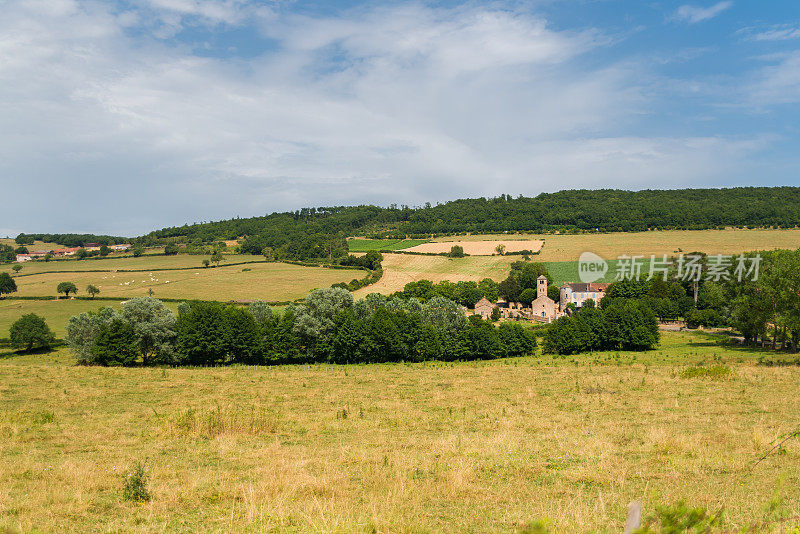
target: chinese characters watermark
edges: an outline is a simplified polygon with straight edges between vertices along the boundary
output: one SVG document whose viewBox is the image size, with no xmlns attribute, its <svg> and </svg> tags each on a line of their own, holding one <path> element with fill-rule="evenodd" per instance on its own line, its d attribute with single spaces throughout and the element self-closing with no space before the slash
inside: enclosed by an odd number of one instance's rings
<svg viewBox="0 0 800 534">
<path fill-rule="evenodd" d="M 670 279 L 688 282 L 711 281 L 715 282 L 732 281 L 758 281 L 761 258 L 760 254 L 749 256 L 743 254 L 735 255 L 720 254 L 709 256 L 698 254 L 681 254 L 675 257 L 651 255 L 647 257 L 643 255 L 622 255 L 617 258 L 615 264 L 611 265 L 595 253 L 586 252 L 581 255 L 578 263 L 579 277 L 582 282 L 590 283 L 607 277 L 616 281 L 660 278 L 665 281 Z"/>
</svg>

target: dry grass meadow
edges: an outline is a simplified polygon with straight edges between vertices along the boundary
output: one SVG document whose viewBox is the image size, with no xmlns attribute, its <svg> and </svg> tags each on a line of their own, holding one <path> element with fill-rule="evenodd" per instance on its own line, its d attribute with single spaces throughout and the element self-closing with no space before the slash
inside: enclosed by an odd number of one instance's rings
<svg viewBox="0 0 800 534">
<path fill-rule="evenodd" d="M 0 356 L 0 531 L 18 532 L 514 532 L 541 519 L 555 532 L 621 532 L 628 501 L 642 499 L 646 516 L 657 505 L 684 501 L 693 506 L 725 510 L 723 531 L 794 532 L 800 520 L 800 444 L 792 440 L 758 464 L 757 459 L 800 422 L 800 367 L 760 367 L 757 352 L 721 348 L 701 334 L 665 333 L 661 349 L 648 353 L 601 353 L 560 360 L 542 356 L 485 362 L 334 366 L 322 365 L 266 368 L 138 369 L 75 367 L 68 351 L 26 356 Z M 140 504 L 122 500 L 123 474 L 139 461 L 144 462 L 152 501 Z M 705 378 L 684 371 L 712 366 L 730 370 Z"/>
<path fill-rule="evenodd" d="M 17 355 L 0 348 L 0 532 L 537 532 L 526 527 L 543 520 L 553 532 L 621 532 L 628 501 L 643 500 L 646 516 L 658 505 L 680 502 L 725 513 L 721 532 L 796 532 L 800 522 L 800 443 L 793 438 L 758 462 L 784 436 L 800 426 L 800 365 L 767 367 L 758 363 L 761 352 L 720 346 L 704 333 L 664 333 L 660 349 L 647 353 L 600 353 L 567 358 L 543 356 L 484 362 L 329 366 L 116 369 L 75 366 L 72 354 L 64 348 L 45 354 Z M 262 263 L 201 269 L 202 257 L 181 255 L 76 262 L 27 263 L 16 280 L 22 295 L 53 295 L 58 281 L 73 280 L 84 294 L 86 284 L 101 285 L 102 296 L 131 297 L 153 288 L 155 297 L 281 300 L 358 276 L 359 272 Z M 800 246 L 800 230 L 671 232 L 547 237 L 538 261 L 567 262 L 588 249 L 604 256 L 700 250 L 711 253 Z M 385 254 L 383 280 L 356 293 L 391 292 L 416 279 L 455 280 L 503 279 L 516 256 L 439 257 Z M 0 338 L 23 312 L 43 315 L 60 338 L 69 316 L 110 303 L 78 300 L 30 301 L 0 299 Z M 123 474 L 143 461 L 153 500 L 138 504 L 122 499 Z M 154 270 L 137 274 L 112 271 L 138 268 Z M 506 239 L 502 236 L 473 236 L 461 239 Z M 85 272 L 102 264 L 105 272 Z"/>
<path fill-rule="evenodd" d="M 582 252 L 591 251 L 607 259 L 615 258 L 622 254 L 658 255 L 679 252 L 701 251 L 710 254 L 730 254 L 756 250 L 767 250 L 777 248 L 800 248 L 800 229 L 757 229 L 739 230 L 727 229 L 726 230 L 662 231 L 596 234 L 582 234 L 510 235 L 498 234 L 458 237 L 462 240 L 518 240 L 541 239 L 546 242 L 536 260 L 546 262 L 577 261 Z M 446 241 L 454 238 L 438 238 L 436 241 Z"/>
</svg>

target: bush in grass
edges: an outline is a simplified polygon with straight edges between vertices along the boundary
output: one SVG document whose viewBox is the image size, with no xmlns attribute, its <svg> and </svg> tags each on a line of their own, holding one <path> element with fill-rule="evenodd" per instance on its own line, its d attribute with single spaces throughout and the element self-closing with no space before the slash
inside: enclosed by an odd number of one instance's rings
<svg viewBox="0 0 800 534">
<path fill-rule="evenodd" d="M 124 479 L 122 496 L 124 500 L 139 503 L 149 502 L 152 498 L 148 488 L 148 477 L 142 462 L 137 462 L 130 471 L 124 475 Z"/>
<path fill-rule="evenodd" d="M 56 339 L 43 318 L 35 314 L 30 314 L 25 314 L 12 325 L 10 331 L 10 339 L 12 347 L 29 351 L 35 348 L 48 349 Z"/>
<path fill-rule="evenodd" d="M 722 365 L 714 365 L 716 366 L 704 367 L 690 367 L 681 372 L 681 378 L 701 378 L 715 380 L 720 380 L 731 376 L 732 372 L 729 366 Z"/>
</svg>

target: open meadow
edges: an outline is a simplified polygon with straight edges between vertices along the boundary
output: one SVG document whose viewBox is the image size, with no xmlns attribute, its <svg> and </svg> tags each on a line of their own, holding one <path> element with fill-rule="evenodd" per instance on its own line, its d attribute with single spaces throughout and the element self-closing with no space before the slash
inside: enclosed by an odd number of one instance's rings
<svg viewBox="0 0 800 534">
<path fill-rule="evenodd" d="M 86 295 L 86 288 L 90 283 L 99 288 L 101 297 L 129 298 L 148 295 L 151 289 L 153 297 L 216 300 L 255 300 L 282 301 L 303 298 L 311 289 L 326 287 L 339 282 L 348 282 L 354 278 L 364 278 L 364 271 L 301 266 L 283 263 L 254 263 L 243 265 L 227 265 L 223 263 L 218 267 L 203 268 L 199 266 L 200 258 L 194 256 L 135 258 L 114 260 L 100 266 L 101 262 L 60 262 L 52 271 L 71 270 L 74 266 L 78 272 L 57 272 L 47 271 L 29 275 L 24 275 L 45 264 L 24 265 L 22 276 L 14 277 L 18 290 L 13 296 L 55 296 L 59 282 L 68 281 L 75 283 L 79 290 L 79 295 Z M 179 266 L 190 262 L 195 263 L 194 267 L 178 270 L 157 270 L 168 265 Z M 149 270 L 138 272 L 114 271 L 113 264 L 128 269 L 140 268 Z M 101 272 L 86 272 L 86 268 L 101 268 L 112 269 Z"/>
<path fill-rule="evenodd" d="M 20 273 L 24 275 L 38 273 L 65 271 L 86 271 L 143 270 L 176 269 L 196 269 L 203 268 L 202 261 L 210 256 L 184 254 L 170 255 L 159 254 L 136 257 L 129 255 L 121 257 L 89 258 L 83 260 L 71 259 L 62 259 L 55 261 L 32 261 L 23 263 Z M 227 263 L 236 263 L 258 261 L 264 262 L 263 256 L 243 255 L 224 255 L 225 260 L 221 263 L 222 267 Z M 10 271 L 10 265 L 4 265 L 0 270 Z"/>
<path fill-rule="evenodd" d="M 8 333 L 12 324 L 23 315 L 33 313 L 43 317 L 57 338 L 63 339 L 66 335 L 66 326 L 70 317 L 86 312 L 93 312 L 103 307 L 120 308 L 120 301 L 71 299 L 45 300 L 28 300 L 2 299 L 0 303 L 0 338 L 8 337 Z M 177 311 L 178 302 L 164 302 L 165 306 L 175 312 Z"/>
<path fill-rule="evenodd" d="M 800 444 L 793 439 L 758 463 L 781 436 L 796 429 L 800 412 L 800 366 L 768 367 L 757 364 L 758 352 L 720 347 L 701 333 L 664 333 L 660 349 L 646 353 L 598 353 L 566 358 L 532 357 L 487 362 L 160 369 L 77 367 L 66 348 L 47 354 L 0 357 L 0 529 L 27 532 L 189 531 L 266 532 L 512 532 L 541 519 L 555 532 L 621 532 L 628 501 L 641 499 L 647 516 L 658 505 L 678 502 L 724 512 L 724 531 L 789 532 L 800 523 Z M 144 464 L 152 501 L 138 504 L 122 500 L 123 474 L 139 462 Z"/>
</svg>

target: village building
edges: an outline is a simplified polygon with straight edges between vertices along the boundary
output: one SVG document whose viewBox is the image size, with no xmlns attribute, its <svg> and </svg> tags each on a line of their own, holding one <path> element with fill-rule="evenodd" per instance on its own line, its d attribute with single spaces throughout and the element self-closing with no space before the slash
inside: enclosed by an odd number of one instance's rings
<svg viewBox="0 0 800 534">
<path fill-rule="evenodd" d="M 476 303 L 474 309 L 474 313 L 481 316 L 482 318 L 486 319 L 490 317 L 493 311 L 497 306 L 484 297 Z"/>
<path fill-rule="evenodd" d="M 600 300 L 605 294 L 605 292 L 610 284 L 606 283 L 564 283 L 560 289 L 560 307 L 565 310 L 567 304 L 572 303 L 578 308 L 582 307 L 586 300 L 591 299 L 598 305 Z"/>
<path fill-rule="evenodd" d="M 131 246 L 130 244 L 116 244 L 110 246 L 111 250 L 118 251 L 123 251 L 128 250 L 132 247 Z"/>
<path fill-rule="evenodd" d="M 22 263 L 23 262 L 31 261 L 32 258 L 30 254 L 17 254 L 16 257 L 16 262 Z"/>
<path fill-rule="evenodd" d="M 63 256 L 73 256 L 78 251 L 80 247 L 72 247 L 70 248 L 55 249 L 53 252 L 53 255 L 58 257 Z"/>
<path fill-rule="evenodd" d="M 508 319 L 516 319 L 525 318 L 524 313 L 524 307 L 522 303 L 518 302 L 512 302 L 498 301 L 498 305 L 501 311 L 501 317 Z"/>
</svg>

